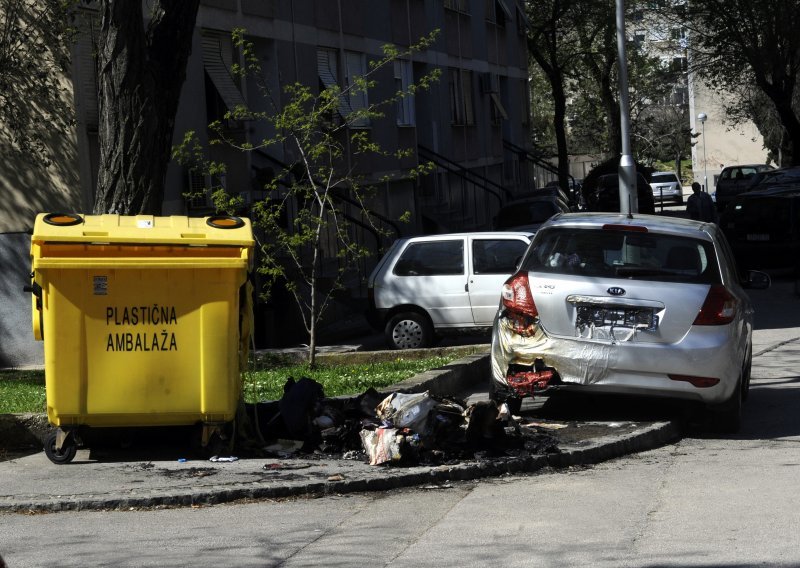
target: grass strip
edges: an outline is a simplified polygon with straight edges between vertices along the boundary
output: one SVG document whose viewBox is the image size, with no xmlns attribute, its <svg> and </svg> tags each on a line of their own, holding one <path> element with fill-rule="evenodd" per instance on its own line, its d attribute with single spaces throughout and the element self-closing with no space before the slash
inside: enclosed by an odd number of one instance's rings
<svg viewBox="0 0 800 568">
<path fill-rule="evenodd" d="M 424 371 L 441 367 L 461 356 L 455 354 L 416 359 L 406 359 L 399 357 L 390 361 L 373 362 L 361 364 L 320 364 L 312 370 L 305 364 L 292 363 L 282 357 L 261 361 L 257 370 L 243 372 L 243 385 L 245 402 L 254 402 L 281 399 L 283 388 L 288 378 L 309 377 L 322 384 L 326 396 L 357 395 L 371 387 L 378 390 L 404 380 Z M 7 370 L 0 372 L 0 413 L 42 413 L 46 411 L 44 371 L 27 371 Z"/>
</svg>

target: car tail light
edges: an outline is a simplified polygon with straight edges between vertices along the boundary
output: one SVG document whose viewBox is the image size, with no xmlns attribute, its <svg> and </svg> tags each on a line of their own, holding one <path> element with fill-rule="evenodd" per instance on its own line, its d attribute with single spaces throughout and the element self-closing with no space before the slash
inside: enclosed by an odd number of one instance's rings
<svg viewBox="0 0 800 568">
<path fill-rule="evenodd" d="M 501 295 L 503 305 L 509 312 L 534 318 L 538 316 L 538 311 L 530 290 L 528 274 L 525 272 L 521 272 L 514 275 L 507 280 L 503 286 Z"/>
<path fill-rule="evenodd" d="M 688 382 L 694 386 L 700 388 L 708 388 L 716 385 L 721 381 L 717 378 L 683 375 L 676 375 L 670 374 L 667 376 L 672 380 Z"/>
<path fill-rule="evenodd" d="M 702 307 L 692 325 L 722 325 L 730 323 L 735 318 L 738 301 L 732 296 L 724 286 L 718 284 L 711 286 Z"/>
</svg>

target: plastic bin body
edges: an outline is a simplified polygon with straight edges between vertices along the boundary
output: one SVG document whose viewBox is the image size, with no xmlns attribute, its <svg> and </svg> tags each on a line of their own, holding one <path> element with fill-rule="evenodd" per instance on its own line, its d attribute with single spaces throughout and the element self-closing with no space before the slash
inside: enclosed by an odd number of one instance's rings
<svg viewBox="0 0 800 568">
<path fill-rule="evenodd" d="M 31 250 L 34 282 L 41 287 L 41 333 L 44 343 L 47 409 L 49 421 L 55 426 L 149 426 L 223 422 L 233 421 L 241 388 L 239 371 L 240 287 L 245 283 L 252 253 L 252 231 L 247 219 L 241 228 L 223 229 L 211 227 L 201 218 L 103 215 L 83 217 L 83 223 L 71 226 L 54 226 L 43 223 L 43 215 L 36 217 Z"/>
</svg>

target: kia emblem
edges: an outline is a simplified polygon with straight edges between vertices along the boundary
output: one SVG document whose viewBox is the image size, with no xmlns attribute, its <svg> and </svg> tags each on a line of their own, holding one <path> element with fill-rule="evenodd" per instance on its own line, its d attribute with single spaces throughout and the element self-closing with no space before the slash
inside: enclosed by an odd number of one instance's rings
<svg viewBox="0 0 800 568">
<path fill-rule="evenodd" d="M 625 294 L 626 292 L 623 288 L 619 287 L 611 287 L 606 291 L 610 294 L 616 296 L 621 296 Z"/>
</svg>

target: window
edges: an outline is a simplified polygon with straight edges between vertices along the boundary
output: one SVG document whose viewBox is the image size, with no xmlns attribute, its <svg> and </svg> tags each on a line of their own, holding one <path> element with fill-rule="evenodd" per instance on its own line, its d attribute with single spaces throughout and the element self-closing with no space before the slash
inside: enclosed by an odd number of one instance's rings
<svg viewBox="0 0 800 568">
<path fill-rule="evenodd" d="M 357 78 L 366 76 L 366 58 L 364 54 L 355 52 L 345 51 L 345 58 L 346 69 L 345 82 L 345 88 L 349 90 L 347 97 L 351 110 L 359 110 L 368 108 L 368 93 L 365 87 L 361 87 L 357 85 Z M 351 126 L 364 127 L 369 125 L 369 119 L 365 117 L 352 120 Z"/>
<path fill-rule="evenodd" d="M 394 274 L 398 276 L 423 276 L 446 275 L 459 275 L 464 273 L 464 252 L 463 240 L 454 240 L 450 241 L 439 241 L 415 243 L 408 246 L 401 256 L 394 268 Z"/>
<path fill-rule="evenodd" d="M 681 27 L 677 27 L 671 29 L 670 35 L 672 40 L 680 40 L 686 38 L 686 29 Z"/>
<path fill-rule="evenodd" d="M 397 59 L 394 63 L 395 90 L 398 97 L 396 112 L 397 112 L 396 122 L 398 126 L 415 126 L 415 98 L 407 91 L 413 82 L 412 62 Z"/>
<path fill-rule="evenodd" d="M 474 240 L 472 244 L 473 258 L 473 273 L 478 274 L 510 274 L 515 271 L 517 263 L 525 252 L 527 245 L 524 241 L 513 239 L 492 240 L 486 239 Z"/>
<path fill-rule="evenodd" d="M 456 125 L 474 125 L 474 114 L 472 94 L 472 73 L 468 71 L 452 68 L 449 71 L 449 89 L 451 112 L 451 124 Z"/>
<path fill-rule="evenodd" d="M 686 57 L 673 57 L 670 67 L 670 70 L 674 72 L 683 72 L 687 71 L 688 67 L 688 61 Z"/>
<path fill-rule="evenodd" d="M 505 27 L 506 21 L 512 19 L 512 16 L 510 10 L 504 0 L 485 0 L 485 16 L 486 20 L 494 23 L 501 27 Z"/>
<path fill-rule="evenodd" d="M 326 89 L 335 89 L 340 90 L 338 75 L 338 51 L 334 49 L 324 48 L 317 48 L 317 60 L 319 84 L 319 88 L 320 92 Z M 338 114 L 343 118 L 347 117 L 352 111 L 348 98 L 344 96 L 339 96 Z"/>
<path fill-rule="evenodd" d="M 444 8 L 452 10 L 465 14 L 469 14 L 469 0 L 444 0 Z"/>
<path fill-rule="evenodd" d="M 224 107 L 232 113 L 238 107 L 247 107 L 246 103 L 239 87 L 230 72 L 233 62 L 233 49 L 230 36 L 222 33 L 204 30 L 201 35 L 201 42 L 203 62 L 207 79 L 211 84 L 207 91 L 214 90 L 219 97 Z M 215 120 L 221 118 L 225 113 L 225 109 L 217 109 L 208 113 Z M 207 101 L 213 98 L 207 95 Z"/>
<path fill-rule="evenodd" d="M 523 269 L 554 274 L 580 274 L 584 276 L 595 276 L 692 283 L 718 284 L 721 280 L 713 242 L 679 236 L 653 233 L 644 234 L 596 229 L 581 230 L 554 228 L 537 234 L 534 248 L 525 260 Z"/>
</svg>

